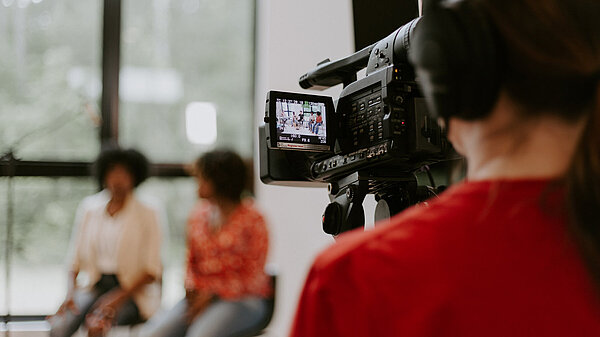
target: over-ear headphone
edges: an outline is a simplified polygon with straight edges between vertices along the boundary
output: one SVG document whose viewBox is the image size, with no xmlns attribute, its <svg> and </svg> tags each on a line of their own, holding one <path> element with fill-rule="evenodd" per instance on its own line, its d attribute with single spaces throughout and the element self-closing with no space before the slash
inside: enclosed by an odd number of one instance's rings
<svg viewBox="0 0 600 337">
<path fill-rule="evenodd" d="M 479 119 L 487 116 L 497 99 L 501 81 L 502 61 L 501 49 L 495 30 L 482 11 L 469 2 L 461 1 L 431 6 L 416 26 L 410 43 L 409 60 L 415 68 L 418 82 L 425 96 L 430 113 L 435 118 L 457 117 L 469 120 Z"/>
</svg>

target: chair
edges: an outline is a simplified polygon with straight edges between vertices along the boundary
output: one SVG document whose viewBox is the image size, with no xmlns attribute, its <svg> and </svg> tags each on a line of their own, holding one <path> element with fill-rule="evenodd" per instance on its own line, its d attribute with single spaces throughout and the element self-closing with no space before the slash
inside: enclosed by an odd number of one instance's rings
<svg viewBox="0 0 600 337">
<path fill-rule="evenodd" d="M 274 312 L 275 307 L 276 287 L 276 283 L 277 277 L 275 273 L 276 272 L 269 272 L 270 278 L 271 276 L 272 288 L 273 290 L 272 295 L 268 300 L 268 307 L 267 314 L 263 322 L 261 322 L 260 328 L 260 332 L 254 335 L 255 336 L 259 336 L 264 334 L 267 327 L 270 323 L 272 319 Z"/>
<path fill-rule="evenodd" d="M 251 329 L 253 331 L 246 332 L 241 334 L 235 337 L 251 337 L 260 336 L 266 333 L 266 329 L 270 323 L 272 319 L 274 312 L 275 306 L 276 288 L 276 284 L 277 276 L 275 272 L 271 270 L 267 270 L 266 273 L 270 276 L 273 290 L 272 295 L 267 301 L 268 305 L 267 312 L 262 322 L 261 322 L 255 327 Z"/>
</svg>

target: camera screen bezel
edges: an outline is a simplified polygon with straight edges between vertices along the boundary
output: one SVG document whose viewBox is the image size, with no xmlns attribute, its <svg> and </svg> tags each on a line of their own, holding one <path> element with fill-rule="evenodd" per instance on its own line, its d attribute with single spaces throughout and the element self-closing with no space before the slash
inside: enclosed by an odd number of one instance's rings
<svg viewBox="0 0 600 337">
<path fill-rule="evenodd" d="M 327 96 L 299 93 L 276 91 L 269 91 L 267 94 L 267 111 L 269 135 L 270 140 L 269 144 L 271 148 L 283 150 L 288 150 L 305 151 L 323 153 L 333 153 L 333 149 L 335 137 L 335 131 L 334 120 L 335 108 L 332 97 Z M 325 144 L 314 144 L 306 143 L 306 144 L 291 142 L 282 142 L 291 146 L 279 146 L 279 142 L 277 128 L 276 103 L 277 99 L 295 100 L 302 101 L 306 101 L 325 104 L 325 117 L 326 132 L 325 134 L 326 140 Z"/>
</svg>

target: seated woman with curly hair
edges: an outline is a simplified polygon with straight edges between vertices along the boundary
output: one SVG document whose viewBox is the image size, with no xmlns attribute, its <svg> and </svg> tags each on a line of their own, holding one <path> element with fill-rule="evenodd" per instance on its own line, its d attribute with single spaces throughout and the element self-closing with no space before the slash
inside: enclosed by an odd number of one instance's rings
<svg viewBox="0 0 600 337">
<path fill-rule="evenodd" d="M 145 180 L 148 174 L 148 164 L 146 158 L 140 153 L 134 150 L 110 149 L 102 152 L 96 162 L 95 169 L 98 181 L 103 190 L 99 193 L 86 198 L 81 202 L 77 213 L 70 257 L 68 263 L 70 269 L 68 290 L 66 298 L 56 314 L 50 320 L 51 336 L 72 336 L 85 321 L 91 337 L 104 333 L 114 324 L 123 325 L 138 323 L 150 317 L 160 305 L 160 281 L 162 273 L 161 252 L 162 233 L 159 224 L 159 216 L 155 210 L 139 200 L 134 193 L 136 187 Z M 88 282 L 86 286 L 79 286 L 76 281 L 81 271 L 86 274 Z"/>
</svg>

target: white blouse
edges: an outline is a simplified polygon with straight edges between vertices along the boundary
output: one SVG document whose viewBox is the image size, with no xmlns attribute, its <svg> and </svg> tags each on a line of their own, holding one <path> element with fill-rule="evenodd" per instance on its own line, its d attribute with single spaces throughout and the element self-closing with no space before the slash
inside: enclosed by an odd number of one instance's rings
<svg viewBox="0 0 600 337">
<path fill-rule="evenodd" d="M 129 203 L 127 203 L 124 208 L 112 216 L 105 211 L 100 219 L 98 219 L 99 222 L 96 245 L 96 256 L 98 269 L 103 274 L 116 274 L 118 263 L 118 253 L 117 255 L 120 240 L 122 236 L 124 226 L 123 219 L 124 218 L 123 213 L 127 212 L 127 207 Z"/>
<path fill-rule="evenodd" d="M 132 287 L 143 275 L 149 274 L 155 277 L 156 281 L 143 287 L 133 294 L 133 298 L 140 310 L 141 317 L 148 318 L 160 307 L 160 282 L 162 273 L 161 246 L 163 235 L 160 223 L 160 216 L 154 208 L 132 196 L 126 201 L 124 208 L 113 217 L 107 214 L 106 209 L 109 198 L 108 192 L 104 191 L 86 198 L 82 201 L 77 212 L 69 258 L 70 270 L 85 273 L 87 277 L 87 287 L 91 288 L 100 278 L 103 273 L 109 273 L 116 274 L 121 285 L 125 289 Z"/>
</svg>

